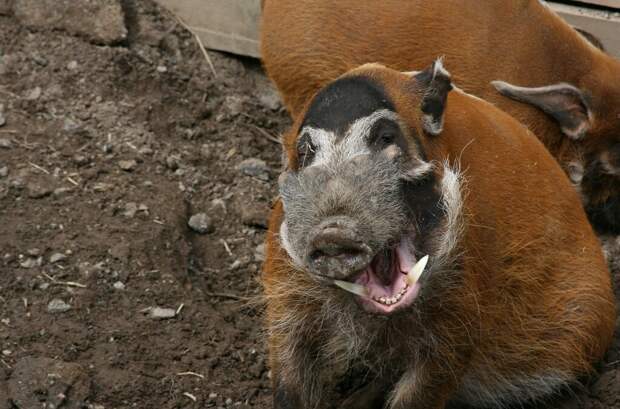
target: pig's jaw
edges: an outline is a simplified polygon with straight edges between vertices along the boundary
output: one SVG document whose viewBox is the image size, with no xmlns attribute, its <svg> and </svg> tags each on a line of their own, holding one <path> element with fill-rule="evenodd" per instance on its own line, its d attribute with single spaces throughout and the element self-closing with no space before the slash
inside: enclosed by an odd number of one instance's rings
<svg viewBox="0 0 620 409">
<path fill-rule="evenodd" d="M 418 261 L 411 251 L 408 238 L 403 238 L 397 247 L 390 251 L 391 262 L 387 264 L 373 261 L 365 270 L 348 283 L 334 282 L 337 286 L 354 293 L 362 308 L 369 312 L 386 315 L 411 305 L 418 295 L 421 287 L 418 281 L 422 273 L 428 257 L 426 257 Z"/>
</svg>

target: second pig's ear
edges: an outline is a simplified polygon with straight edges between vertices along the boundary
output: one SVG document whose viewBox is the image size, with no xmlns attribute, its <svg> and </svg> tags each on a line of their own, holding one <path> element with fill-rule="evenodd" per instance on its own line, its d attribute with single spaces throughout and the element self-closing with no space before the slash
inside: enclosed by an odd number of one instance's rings
<svg viewBox="0 0 620 409">
<path fill-rule="evenodd" d="M 444 67 L 441 59 L 437 59 L 431 66 L 424 70 L 413 75 L 417 83 L 415 87 L 421 91 L 421 101 L 420 108 L 422 112 L 422 125 L 424 130 L 431 135 L 438 135 L 443 131 L 444 115 L 448 94 L 453 88 L 450 74 Z"/>
</svg>

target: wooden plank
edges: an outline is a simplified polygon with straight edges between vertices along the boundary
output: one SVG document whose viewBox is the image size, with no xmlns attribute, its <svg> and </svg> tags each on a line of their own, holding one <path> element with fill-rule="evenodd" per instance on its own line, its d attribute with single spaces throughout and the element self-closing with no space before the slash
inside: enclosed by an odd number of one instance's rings
<svg viewBox="0 0 620 409">
<path fill-rule="evenodd" d="M 554 10 L 572 26 L 586 30 L 601 40 L 608 53 L 620 59 L 620 13 L 616 12 L 597 10 L 581 7 L 577 7 L 564 4 L 549 2 L 550 6 Z"/>
<path fill-rule="evenodd" d="M 259 42 L 260 0 L 156 0 L 162 5 L 166 7 L 182 19 L 201 39 L 206 48 L 225 51 L 246 56 L 259 57 Z"/>
<path fill-rule="evenodd" d="M 600 6 L 612 8 L 620 10 L 620 0 L 578 0 L 576 1 L 572 1 L 576 6 L 580 6 L 579 5 L 578 3 L 587 4 L 591 4 L 596 6 Z"/>
</svg>

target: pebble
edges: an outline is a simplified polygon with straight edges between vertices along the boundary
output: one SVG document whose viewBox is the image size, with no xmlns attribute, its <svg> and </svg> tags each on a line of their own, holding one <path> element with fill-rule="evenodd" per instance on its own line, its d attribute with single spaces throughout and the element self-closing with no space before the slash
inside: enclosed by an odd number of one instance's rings
<svg viewBox="0 0 620 409">
<path fill-rule="evenodd" d="M 180 162 L 180 158 L 178 156 L 174 155 L 169 155 L 166 159 L 166 165 L 169 169 L 174 171 L 178 169 L 179 167 Z"/>
<path fill-rule="evenodd" d="M 31 257 L 19 263 L 22 268 L 26 268 L 28 269 L 41 266 L 42 264 L 42 257 L 34 258 Z"/>
<path fill-rule="evenodd" d="M 247 226 L 256 227 L 267 228 L 268 224 L 268 217 L 270 209 L 268 205 L 263 203 L 253 203 L 247 202 L 242 205 L 240 210 L 241 218 L 242 223 Z"/>
<path fill-rule="evenodd" d="M 33 101 L 39 99 L 42 93 L 42 89 L 41 88 L 37 86 L 28 92 L 25 98 L 27 99 L 25 100 Z"/>
<path fill-rule="evenodd" d="M 2 354 L 5 356 L 9 356 L 13 353 L 11 352 L 13 351 L 6 349 L 2 351 Z"/>
<path fill-rule="evenodd" d="M 134 202 L 129 202 L 125 204 L 123 215 L 128 218 L 134 218 L 138 210 L 138 205 Z"/>
<path fill-rule="evenodd" d="M 265 247 L 264 243 L 259 245 L 255 248 L 254 257 L 256 261 L 263 262 L 265 259 Z"/>
<path fill-rule="evenodd" d="M 74 190 L 72 188 L 66 187 L 61 187 L 59 188 L 58 188 L 53 191 L 53 195 L 56 197 L 62 197 L 69 193 L 70 193 Z"/>
<path fill-rule="evenodd" d="M 27 254 L 34 257 L 40 256 L 42 252 L 41 251 L 39 248 L 32 248 L 27 250 Z"/>
<path fill-rule="evenodd" d="M 149 314 L 150 318 L 157 319 L 167 319 L 174 318 L 176 315 L 176 311 L 175 309 L 167 308 L 155 307 L 150 309 Z"/>
<path fill-rule="evenodd" d="M 240 114 L 243 110 L 243 106 L 244 102 L 242 98 L 232 95 L 230 95 L 225 98 L 224 105 L 226 109 L 231 116 L 236 116 Z"/>
<path fill-rule="evenodd" d="M 114 283 L 113 286 L 116 290 L 124 290 L 126 287 L 124 283 L 120 281 L 118 281 Z"/>
<path fill-rule="evenodd" d="M 198 213 L 191 216 L 188 222 L 188 226 L 193 230 L 201 234 L 210 233 L 214 231 L 214 227 L 212 222 L 210 218 L 204 213 Z"/>
<path fill-rule="evenodd" d="M 8 176 L 9 172 L 9 168 L 6 166 L 2 166 L 4 167 L 0 167 L 0 178 L 4 178 Z"/>
<path fill-rule="evenodd" d="M 269 168 L 266 163 L 262 160 L 257 158 L 250 158 L 241 162 L 237 165 L 237 169 L 241 171 L 244 174 L 258 178 L 265 181 L 269 180 Z"/>
<path fill-rule="evenodd" d="M 65 254 L 61 253 L 55 253 L 51 255 L 49 260 L 51 264 L 52 263 L 56 263 L 64 260 L 67 258 Z"/>
<path fill-rule="evenodd" d="M 157 72 L 162 73 L 166 73 L 168 70 L 166 66 L 161 65 L 157 67 Z"/>
<path fill-rule="evenodd" d="M 225 404 L 228 406 L 232 404 L 233 402 L 234 401 L 230 398 L 228 398 L 225 400 Z"/>
<path fill-rule="evenodd" d="M 29 197 L 35 199 L 43 198 L 49 195 L 53 192 L 52 188 L 48 185 L 42 185 L 35 183 L 28 183 L 27 188 Z"/>
<path fill-rule="evenodd" d="M 217 395 L 219 394 L 213 392 L 209 393 L 208 398 L 211 399 L 215 399 L 219 396 Z"/>
<path fill-rule="evenodd" d="M 48 304 L 47 308 L 48 312 L 53 313 L 63 313 L 69 311 L 71 308 L 71 306 L 60 299 L 52 299 Z"/>
<path fill-rule="evenodd" d="M 78 68 L 78 62 L 74 60 L 71 60 L 67 65 L 67 69 L 72 70 L 74 70 Z"/>
<path fill-rule="evenodd" d="M 87 156 L 80 154 L 76 154 L 73 158 L 74 161 L 76 165 L 81 166 L 82 166 L 86 165 L 90 163 L 90 158 L 87 157 Z"/>
<path fill-rule="evenodd" d="M 119 167 L 123 170 L 128 171 L 133 171 L 137 166 L 137 161 L 132 159 L 133 160 L 120 160 L 118 163 Z"/>
<path fill-rule="evenodd" d="M 8 149 L 12 148 L 12 144 L 10 140 L 6 138 L 0 138 L 0 148 L 7 149 Z"/>
</svg>

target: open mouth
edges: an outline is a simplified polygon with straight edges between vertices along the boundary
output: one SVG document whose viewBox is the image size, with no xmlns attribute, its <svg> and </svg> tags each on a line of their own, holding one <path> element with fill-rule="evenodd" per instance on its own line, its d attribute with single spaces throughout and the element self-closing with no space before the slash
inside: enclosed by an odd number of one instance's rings
<svg viewBox="0 0 620 409">
<path fill-rule="evenodd" d="M 370 312 L 388 314 L 412 304 L 420 290 L 420 281 L 428 260 L 428 255 L 417 260 L 411 251 L 408 239 L 404 237 L 397 246 L 383 251 L 376 255 L 367 267 L 350 281 L 333 280 L 335 285 L 358 296 L 362 307 Z"/>
</svg>

